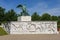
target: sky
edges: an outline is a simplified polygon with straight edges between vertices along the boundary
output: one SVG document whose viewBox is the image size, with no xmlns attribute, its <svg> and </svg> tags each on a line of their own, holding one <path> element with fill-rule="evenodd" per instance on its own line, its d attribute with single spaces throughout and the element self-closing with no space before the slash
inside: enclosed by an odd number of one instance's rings
<svg viewBox="0 0 60 40">
<path fill-rule="evenodd" d="M 0 0 L 0 6 L 6 9 L 6 11 L 13 9 L 14 9 L 14 10 L 18 15 L 21 11 L 22 10 L 17 8 L 16 9 L 17 5 L 21 4 L 25 6 L 26 6 L 27 10 L 27 12 L 31 15 L 35 12 L 36 12 L 40 15 L 42 15 L 44 13 L 50 13 L 48 14 L 53 15 L 60 16 L 60 0 Z"/>
</svg>

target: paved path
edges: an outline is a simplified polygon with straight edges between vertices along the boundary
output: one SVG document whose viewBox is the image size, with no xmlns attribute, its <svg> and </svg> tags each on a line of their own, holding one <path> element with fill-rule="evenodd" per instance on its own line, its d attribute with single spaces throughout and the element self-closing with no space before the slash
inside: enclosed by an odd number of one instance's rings
<svg viewBox="0 0 60 40">
<path fill-rule="evenodd" d="M 26 35 L 10 35 L 0 36 L 0 40 L 60 40 L 60 34 L 37 34 L 39 35 L 35 34 L 34 35 L 28 34 L 24 34 Z"/>
</svg>

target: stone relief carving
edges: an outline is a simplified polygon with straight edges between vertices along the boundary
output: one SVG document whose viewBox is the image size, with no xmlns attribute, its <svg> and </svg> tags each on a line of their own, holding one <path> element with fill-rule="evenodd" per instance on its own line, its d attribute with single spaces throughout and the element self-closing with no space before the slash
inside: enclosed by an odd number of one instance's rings
<svg viewBox="0 0 60 40">
<path fill-rule="evenodd" d="M 47 32 L 45 31 L 51 32 L 55 32 L 56 28 L 54 25 L 57 25 L 55 23 L 51 23 L 43 22 L 21 22 L 18 24 L 11 23 L 13 26 L 14 31 L 16 31 L 23 32 L 21 31 L 26 32 Z"/>
</svg>

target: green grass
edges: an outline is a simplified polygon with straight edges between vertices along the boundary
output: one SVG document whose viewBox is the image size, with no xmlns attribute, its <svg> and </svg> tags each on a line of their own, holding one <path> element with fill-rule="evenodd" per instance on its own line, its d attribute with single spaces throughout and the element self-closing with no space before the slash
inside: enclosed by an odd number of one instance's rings
<svg viewBox="0 0 60 40">
<path fill-rule="evenodd" d="M 2 35 L 6 35 L 9 34 L 5 31 L 4 30 L 1 26 L 0 28 L 0 36 Z"/>
</svg>

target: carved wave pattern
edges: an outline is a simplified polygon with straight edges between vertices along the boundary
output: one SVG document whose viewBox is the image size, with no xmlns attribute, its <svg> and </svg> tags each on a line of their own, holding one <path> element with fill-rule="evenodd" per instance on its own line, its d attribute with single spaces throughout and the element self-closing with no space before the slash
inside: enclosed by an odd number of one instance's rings
<svg viewBox="0 0 60 40">
<path fill-rule="evenodd" d="M 13 22 L 11 23 L 12 29 L 10 29 L 16 32 L 18 31 L 19 32 L 56 32 L 57 30 L 56 23 L 52 22 L 21 22 L 17 23 L 19 22 L 15 23 Z"/>
</svg>

